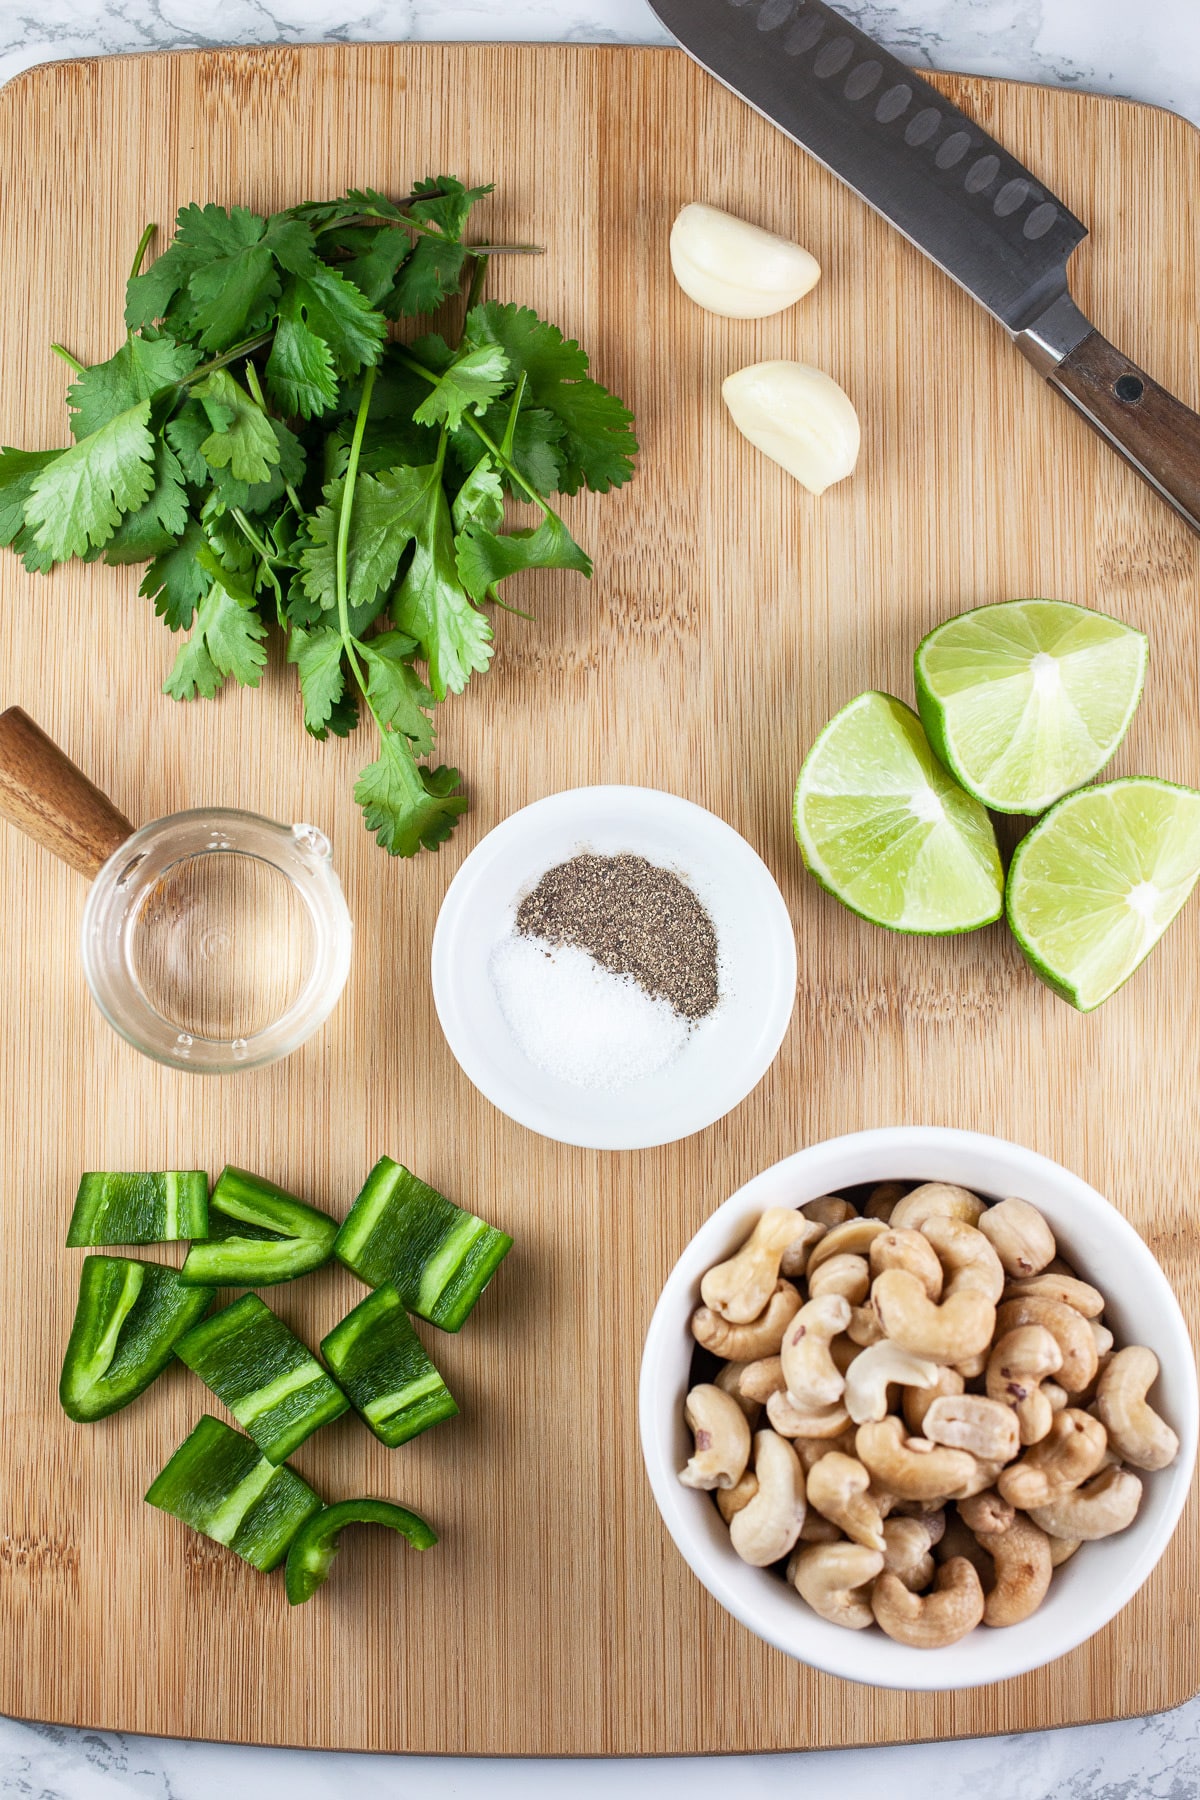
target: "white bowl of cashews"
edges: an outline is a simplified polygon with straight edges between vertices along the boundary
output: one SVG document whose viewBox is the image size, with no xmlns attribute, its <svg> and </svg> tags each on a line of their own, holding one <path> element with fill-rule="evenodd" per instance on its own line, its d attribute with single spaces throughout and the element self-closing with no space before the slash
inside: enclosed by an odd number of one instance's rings
<svg viewBox="0 0 1200 1800">
<path fill-rule="evenodd" d="M 761 1173 L 720 1206 L 686 1247 L 663 1289 L 643 1347 L 639 1404 L 643 1453 L 655 1500 L 676 1546 L 709 1592 L 752 1631 L 787 1654 L 827 1672 L 871 1685 L 921 1691 L 966 1688 L 1021 1675 L 1073 1650 L 1114 1618 L 1155 1569 L 1185 1506 L 1195 1466 L 1200 1395 L 1187 1327 L 1166 1277 L 1135 1229 L 1099 1193 L 1061 1166 L 1012 1142 L 931 1126 L 869 1130 L 812 1146 Z M 856 1191 L 861 1201 L 879 1184 L 897 1184 L 878 1198 L 874 1230 L 852 1224 L 819 1255 L 817 1245 L 839 1228 L 833 1211 L 823 1232 L 776 1230 L 773 1246 L 730 1266 L 765 1214 Z M 697 1374 L 694 1325 L 704 1280 L 709 1302 L 700 1332 L 727 1333 L 721 1306 L 742 1314 L 725 1345 L 744 1352 Z M 894 1196 L 939 1183 L 989 1202 L 1020 1201 L 979 1231 L 968 1202 L 930 1194 L 890 1221 Z M 776 1363 L 752 1333 L 773 1303 L 789 1315 Z M 937 1529 L 937 1498 L 888 1495 L 883 1471 L 900 1487 L 959 1486 Z M 997 1430 L 998 1397 L 1018 1424 L 1011 1444 L 972 1437 Z M 957 1381 L 949 1361 L 974 1335 L 987 1346 L 959 1359 L 968 1376 Z M 1010 1385 L 1008 1359 L 1018 1351 L 1031 1365 Z M 727 1399 L 734 1399 L 749 1431 L 727 1426 Z M 855 1288 L 854 1260 L 866 1259 L 872 1286 Z M 1073 1367 L 1072 1355 L 1088 1358 L 1094 1341 L 1101 1370 Z M 1145 1348 L 1116 1366 L 1105 1339 L 1110 1331 L 1117 1351 Z M 798 1293 L 779 1296 L 780 1258 Z M 839 1407 L 858 1415 L 831 1433 Z M 798 1300 L 812 1329 L 797 1329 Z M 937 1382 L 920 1369 L 936 1357 Z M 787 1384 L 767 1377 L 787 1365 Z M 1004 1292 L 989 1284 L 1001 1267 Z M 755 1408 L 756 1378 L 767 1398 Z"/>
</svg>

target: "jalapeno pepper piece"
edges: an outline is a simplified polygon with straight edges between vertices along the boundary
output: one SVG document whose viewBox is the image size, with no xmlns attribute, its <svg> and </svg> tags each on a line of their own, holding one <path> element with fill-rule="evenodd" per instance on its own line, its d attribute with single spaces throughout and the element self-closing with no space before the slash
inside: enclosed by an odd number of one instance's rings
<svg viewBox="0 0 1200 1800">
<path fill-rule="evenodd" d="M 394 1285 L 408 1311 L 450 1332 L 459 1330 L 502 1259 L 512 1247 L 513 1238 L 457 1206 L 387 1156 L 376 1163 L 338 1233 L 333 1252 L 369 1286 Z"/>
<path fill-rule="evenodd" d="M 152 1484 L 145 1497 L 150 1504 L 178 1518 L 202 1534 L 227 1547 L 264 1573 L 279 1566 L 303 1523 L 323 1507 L 313 1490 L 285 1464 L 277 1465 L 264 1458 L 250 1439 L 210 1415 L 204 1415 Z"/>
<path fill-rule="evenodd" d="M 322 1342 L 320 1351 L 369 1429 L 387 1446 L 396 1447 L 443 1419 L 458 1414 L 459 1408 L 412 1326 L 396 1289 L 382 1286 L 369 1296 L 337 1325 Z"/>
<path fill-rule="evenodd" d="M 215 1295 L 212 1287 L 184 1286 L 177 1270 L 157 1263 L 93 1254 L 84 1259 L 75 1318 L 65 1354 L 59 1389 L 61 1403 L 68 1416 L 78 1422 L 94 1422 L 120 1409 L 139 1396 L 172 1360 L 176 1341 L 200 1320 Z"/>
<path fill-rule="evenodd" d="M 66 1240 L 67 1247 L 145 1244 L 206 1237 L 208 1232 L 208 1176 L 202 1171 L 127 1172 L 85 1172 L 81 1177 Z"/>
<path fill-rule="evenodd" d="M 182 1269 L 183 1282 L 227 1286 L 260 1287 L 290 1280 L 316 1269 L 329 1260 L 338 1228 L 336 1220 L 263 1178 L 230 1165 L 220 1175 L 209 1201 L 209 1236 L 207 1242 L 193 1243 Z"/>
<path fill-rule="evenodd" d="M 319 1427 L 350 1410 L 346 1396 L 306 1346 L 258 1296 L 247 1294 L 191 1329 L 175 1346 L 176 1354 L 224 1403 L 271 1463 L 281 1463 Z"/>
<path fill-rule="evenodd" d="M 308 1600 L 327 1578 L 331 1564 L 340 1547 L 340 1533 L 349 1525 L 362 1523 L 385 1525 L 401 1533 L 413 1548 L 423 1551 L 437 1543 L 437 1534 L 419 1515 L 395 1503 L 373 1499 L 357 1499 L 327 1506 L 307 1520 L 296 1534 L 287 1555 L 285 1585 L 289 1604 L 296 1605 Z"/>
</svg>

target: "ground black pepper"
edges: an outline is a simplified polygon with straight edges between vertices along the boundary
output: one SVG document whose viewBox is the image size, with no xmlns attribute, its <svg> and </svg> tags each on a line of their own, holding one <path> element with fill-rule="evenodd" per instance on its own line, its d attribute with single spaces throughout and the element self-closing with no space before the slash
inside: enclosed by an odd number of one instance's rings
<svg viewBox="0 0 1200 1800">
<path fill-rule="evenodd" d="M 680 877 L 631 852 L 608 856 L 584 853 L 547 871 L 518 907 L 515 926 L 519 935 L 583 949 L 610 972 L 631 975 L 648 994 L 666 1000 L 681 1017 L 697 1022 L 715 1009 L 719 996 L 716 932 L 708 913 L 693 891 Z"/>
</svg>

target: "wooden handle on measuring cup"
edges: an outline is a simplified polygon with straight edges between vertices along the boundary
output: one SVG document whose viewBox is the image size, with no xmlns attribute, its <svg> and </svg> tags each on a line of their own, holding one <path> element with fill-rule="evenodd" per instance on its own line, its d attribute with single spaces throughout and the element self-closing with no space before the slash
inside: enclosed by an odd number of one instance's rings
<svg viewBox="0 0 1200 1800">
<path fill-rule="evenodd" d="M 38 843 L 88 878 L 94 878 L 110 855 L 133 833 L 134 827 L 22 709 L 14 706 L 0 713 L 0 813 Z"/>
</svg>

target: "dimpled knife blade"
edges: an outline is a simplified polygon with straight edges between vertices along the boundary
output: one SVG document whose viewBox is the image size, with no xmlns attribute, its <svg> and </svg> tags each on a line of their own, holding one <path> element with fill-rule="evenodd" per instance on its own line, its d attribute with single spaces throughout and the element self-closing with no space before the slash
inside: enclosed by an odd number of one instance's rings
<svg viewBox="0 0 1200 1800">
<path fill-rule="evenodd" d="M 1200 531 L 1200 420 L 1097 333 L 1070 297 L 1066 265 L 1088 230 L 1031 172 L 934 88 L 821 0 L 650 0 L 656 14 L 701 65 L 783 130 L 849 185 L 996 317 L 1031 362 L 1195 529 Z"/>
</svg>

